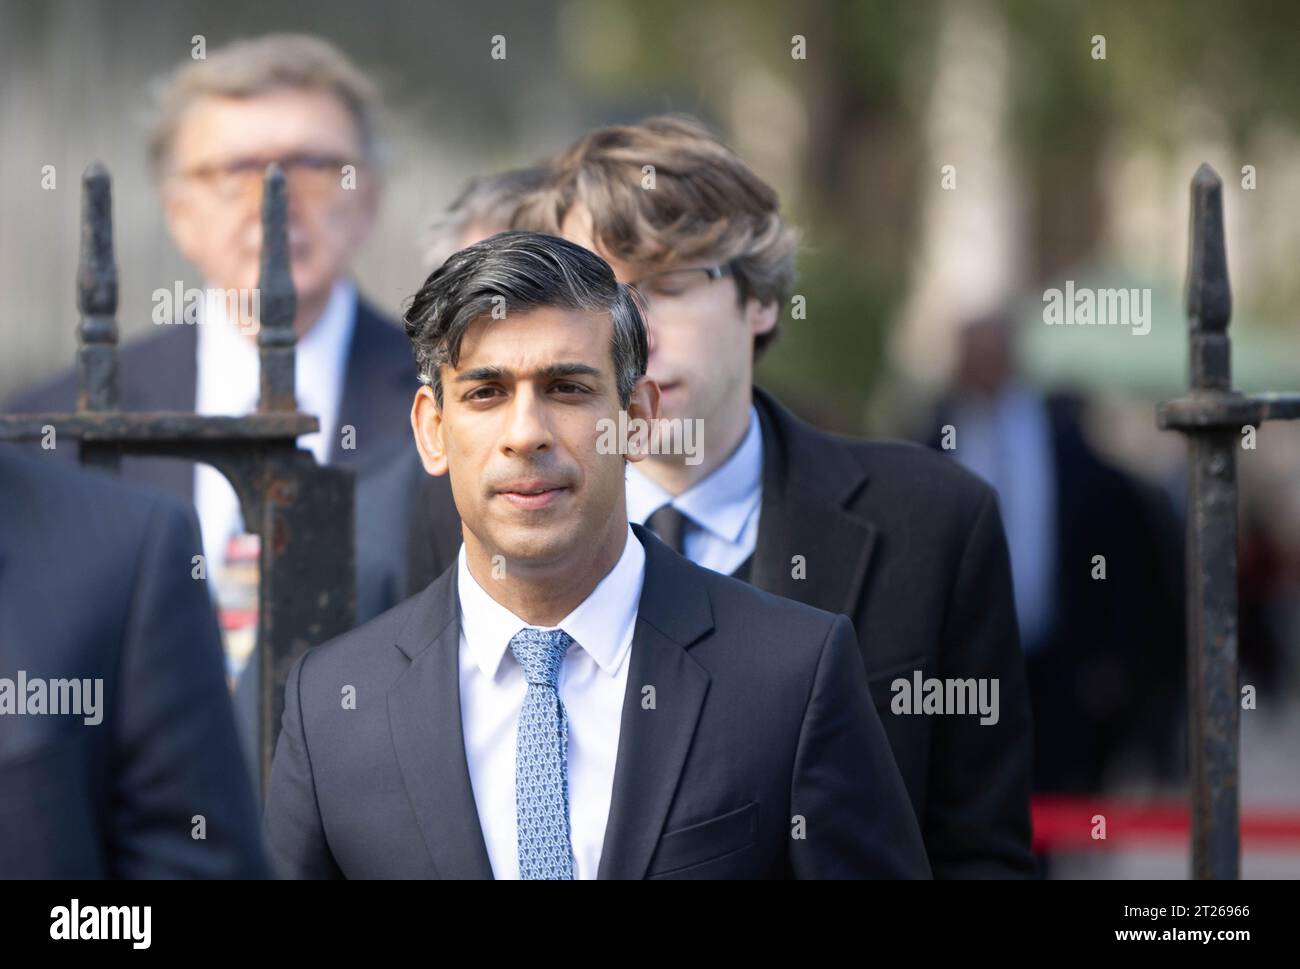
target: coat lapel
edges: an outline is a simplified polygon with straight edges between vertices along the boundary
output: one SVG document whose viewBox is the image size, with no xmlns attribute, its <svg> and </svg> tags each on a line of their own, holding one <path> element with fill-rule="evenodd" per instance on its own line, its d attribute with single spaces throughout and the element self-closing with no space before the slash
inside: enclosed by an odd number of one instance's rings
<svg viewBox="0 0 1300 969">
<path fill-rule="evenodd" d="M 390 728 L 398 763 L 429 852 L 440 877 L 451 879 L 492 879 L 493 874 L 478 816 L 463 742 L 458 667 L 460 630 L 455 569 L 451 569 L 422 593 L 395 645 L 411 660 L 410 666 L 388 694 Z"/>
<path fill-rule="evenodd" d="M 758 588 L 838 614 L 854 615 L 865 584 L 877 533 L 876 525 L 847 511 L 846 506 L 867 482 L 866 471 L 840 448 L 833 447 L 824 435 L 804 426 L 759 388 L 753 390 L 763 438 L 763 493 L 751 581 Z M 805 570 L 802 578 L 795 576 L 796 556 L 801 556 Z"/>
<path fill-rule="evenodd" d="M 687 648 L 714 627 L 709 599 L 698 584 L 690 582 L 690 568 L 648 531 L 634 524 L 633 529 L 646 551 L 645 581 L 639 605 L 623 708 L 610 812 L 607 823 L 598 873 L 599 879 L 639 879 L 645 875 L 667 818 L 710 682 L 709 674 L 687 654 Z M 644 687 L 654 687 L 654 708 L 644 709 Z"/>
</svg>

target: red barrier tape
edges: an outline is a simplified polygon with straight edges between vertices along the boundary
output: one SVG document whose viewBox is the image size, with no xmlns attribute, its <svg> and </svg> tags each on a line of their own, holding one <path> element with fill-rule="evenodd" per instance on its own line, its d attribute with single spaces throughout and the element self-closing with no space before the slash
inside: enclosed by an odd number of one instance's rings
<svg viewBox="0 0 1300 969">
<path fill-rule="evenodd" d="M 1085 848 L 1100 849 L 1119 847 L 1131 848 L 1140 843 L 1156 847 L 1174 847 L 1188 844 L 1190 836 L 1190 810 L 1185 800 L 1133 801 L 1099 798 L 1039 795 L 1032 798 L 1033 850 L 1037 853 Z M 1241 812 L 1242 849 L 1284 846 L 1300 850 L 1300 811 L 1276 809 L 1250 809 Z M 1094 837 L 1098 815 L 1105 819 L 1105 839 Z"/>
</svg>

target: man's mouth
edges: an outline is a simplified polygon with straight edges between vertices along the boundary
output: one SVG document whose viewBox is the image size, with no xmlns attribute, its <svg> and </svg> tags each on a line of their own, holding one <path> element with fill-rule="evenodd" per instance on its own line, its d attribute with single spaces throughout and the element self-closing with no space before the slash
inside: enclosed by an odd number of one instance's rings
<svg viewBox="0 0 1300 969">
<path fill-rule="evenodd" d="M 530 483 L 523 482 L 510 484 L 497 490 L 497 496 L 503 498 L 516 507 L 527 510 L 544 508 L 558 500 L 570 489 L 566 486 L 548 483 Z"/>
</svg>

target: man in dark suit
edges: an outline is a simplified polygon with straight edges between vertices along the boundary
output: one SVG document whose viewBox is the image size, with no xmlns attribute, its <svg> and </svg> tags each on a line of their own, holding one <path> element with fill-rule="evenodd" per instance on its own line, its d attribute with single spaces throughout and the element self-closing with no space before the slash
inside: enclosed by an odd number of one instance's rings
<svg viewBox="0 0 1300 969">
<path fill-rule="evenodd" d="M 349 278 L 351 264 L 370 230 L 380 199 L 382 149 L 376 129 L 376 94 L 369 80 L 333 45 L 306 35 L 268 35 L 209 50 L 205 59 L 188 60 L 160 87 L 149 147 L 170 234 L 184 257 L 196 267 L 203 289 L 182 283 L 205 297 L 172 305 L 170 289 L 155 293 L 154 334 L 121 348 L 121 409 L 249 413 L 257 400 L 257 320 L 248 314 L 253 302 L 238 298 L 257 287 L 261 249 L 260 188 L 265 165 L 277 160 L 288 177 L 290 250 L 296 296 L 300 406 L 321 418 L 321 432 L 301 440 L 322 462 L 360 466 L 391 450 L 404 436 L 402 425 L 417 386 L 409 346 L 399 327 L 359 296 Z M 225 482 L 214 470 L 160 459 L 126 458 L 122 475 L 196 502 L 210 563 L 221 562 L 229 534 L 240 525 L 229 508 Z M 10 400 L 4 410 L 20 412 L 70 411 L 76 404 L 76 375 L 71 370 Z"/>
<path fill-rule="evenodd" d="M 376 129 L 376 96 L 371 84 L 339 50 L 316 37 L 272 34 L 210 50 L 205 59 L 186 61 L 160 89 L 150 148 L 170 235 L 202 277 L 204 299 L 168 307 L 169 289 L 155 293 L 154 334 L 123 347 L 120 356 L 121 409 L 192 411 L 208 414 L 244 414 L 254 411 L 258 397 L 257 321 L 250 295 L 257 285 L 261 251 L 260 186 L 267 163 L 277 161 L 288 177 L 291 266 L 296 295 L 296 388 L 300 409 L 319 417 L 321 430 L 299 440 L 322 463 L 350 466 L 361 475 L 406 440 L 405 424 L 417 383 L 408 343 L 398 326 L 360 297 L 349 275 L 353 259 L 368 234 L 380 199 L 382 151 Z M 255 764 L 257 664 L 252 645 L 255 558 L 238 539 L 244 530 L 239 502 L 228 482 L 214 467 L 164 459 L 127 457 L 121 475 L 196 504 L 207 565 L 222 607 L 230 677 L 237 680 L 239 721 L 251 767 Z M 7 409 L 16 412 L 69 411 L 76 404 L 76 376 L 71 370 L 9 402 Z M 53 456 L 74 460 L 77 449 L 64 447 Z M 363 574 L 358 583 L 365 589 L 382 579 Z M 369 533 L 363 515 L 358 513 L 358 535 Z"/>
<path fill-rule="evenodd" d="M 1083 423 L 1083 401 L 1065 393 L 1044 394 L 1021 379 L 1013 317 L 1003 310 L 967 321 L 959 328 L 956 366 L 951 391 L 938 404 L 927 442 L 987 480 L 998 494 L 1006 523 L 1036 736 L 1032 780 L 1035 793 L 1093 793 L 1104 789 L 1116 767 L 1139 764 L 1151 774 L 1176 783 L 1182 771 L 1180 710 L 1185 687 L 1182 531 L 1169 499 L 1160 490 L 1102 457 L 1088 440 Z"/>
<path fill-rule="evenodd" d="M 654 420 L 659 390 L 646 376 L 647 334 L 631 294 L 595 254 L 555 237 L 505 232 L 459 252 L 428 278 L 405 319 L 424 379 L 410 419 L 426 471 L 449 477 L 465 535 L 456 563 L 423 592 L 356 630 L 304 654 L 290 671 L 264 820 L 273 861 L 291 877 L 595 878 L 924 877 L 929 871 L 915 818 L 873 705 L 848 620 L 775 597 L 691 564 L 627 521 L 624 464 L 643 457 L 647 439 L 615 428 Z"/>
<path fill-rule="evenodd" d="M 935 877 L 1016 877 L 1033 875 L 1029 817 L 1030 719 L 1005 540 L 995 495 L 979 478 L 914 444 L 851 440 L 810 428 L 752 383 L 754 361 L 775 338 L 780 308 L 794 292 L 794 235 L 780 216 L 777 194 L 724 145 L 696 123 L 678 117 L 594 130 L 553 161 L 551 181 L 514 219 L 519 227 L 558 233 L 603 255 L 622 281 L 633 282 L 648 305 L 649 376 L 665 388 L 661 415 L 703 428 L 695 453 L 656 454 L 628 469 L 628 509 L 632 522 L 646 524 L 692 560 L 783 596 L 852 618 L 872 694 L 918 817 Z M 416 589 L 446 567 L 458 525 L 444 489 L 425 486 L 414 504 L 410 580 Z M 1001 704 L 996 723 L 972 714 L 896 712 L 897 684 L 914 678 L 996 685 Z M 647 189 L 645 166 L 652 166 L 655 184 Z"/>
<path fill-rule="evenodd" d="M 265 872 L 255 801 L 239 756 L 217 629 L 204 580 L 192 576 L 199 546 L 191 515 L 178 503 L 128 488 L 102 476 L 37 461 L 8 445 L 0 445 L 0 877 L 43 879 L 90 878 L 261 877 Z"/>
<path fill-rule="evenodd" d="M 382 149 L 376 130 L 376 95 L 367 78 L 332 45 L 308 35 L 271 34 L 212 49 L 203 60 L 187 60 L 160 88 L 149 148 L 172 241 L 199 272 L 204 300 L 155 301 L 156 332 L 121 349 L 122 410 L 200 411 L 209 414 L 245 414 L 257 405 L 256 319 L 247 314 L 253 304 L 228 295 L 250 293 L 256 287 L 261 251 L 261 180 L 266 164 L 278 160 L 289 179 L 289 236 L 296 301 L 300 406 L 321 418 L 321 432 L 302 439 L 324 463 L 363 464 L 392 448 L 404 435 L 401 427 L 416 387 L 409 346 L 400 329 L 357 294 L 348 274 L 380 203 Z M 121 472 L 180 497 L 197 499 L 210 559 L 220 560 L 230 523 L 220 519 L 220 502 L 204 503 L 205 481 L 187 463 L 129 457 Z M 71 411 L 78 399 L 74 374 L 69 371 L 9 402 L 8 411 Z"/>
</svg>

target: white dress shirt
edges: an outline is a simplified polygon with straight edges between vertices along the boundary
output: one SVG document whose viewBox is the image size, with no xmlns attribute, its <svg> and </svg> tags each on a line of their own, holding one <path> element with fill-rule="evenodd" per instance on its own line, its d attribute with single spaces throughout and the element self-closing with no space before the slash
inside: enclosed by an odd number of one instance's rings
<svg viewBox="0 0 1300 969">
<path fill-rule="evenodd" d="M 562 661 L 557 689 L 568 716 L 568 781 L 571 839 L 577 879 L 596 879 L 610 807 L 634 629 L 644 576 L 645 551 L 629 526 L 622 557 L 585 600 L 557 625 L 575 641 Z M 493 599 L 471 575 L 463 544 L 458 556 L 458 593 L 460 609 L 459 678 L 463 738 L 477 811 L 491 866 L 497 879 L 519 879 L 515 776 L 517 723 L 528 688 L 524 672 L 508 646 L 512 636 L 529 625 Z"/>
<path fill-rule="evenodd" d="M 675 497 L 629 462 L 627 466 L 626 491 L 629 520 L 642 526 L 653 513 L 669 502 L 688 519 L 682 532 L 683 552 L 688 559 L 711 570 L 730 575 L 748 559 L 756 547 L 762 489 L 763 446 L 759 420 L 755 409 L 751 405 L 749 427 L 741 443 L 722 465 L 681 494 Z"/>
<path fill-rule="evenodd" d="M 301 411 L 318 416 L 321 431 L 298 438 L 298 445 L 310 449 L 321 464 L 331 453 L 358 300 L 355 288 L 348 280 L 336 281 L 321 317 L 297 344 L 295 368 L 296 395 Z M 259 394 L 259 360 L 257 347 L 237 326 L 227 324 L 219 301 L 214 301 L 211 314 L 198 326 L 196 410 L 197 414 L 243 416 L 255 411 Z M 210 577 L 221 571 L 230 537 L 244 531 L 238 499 L 226 478 L 210 465 L 200 463 L 195 466 L 194 495 Z"/>
</svg>

